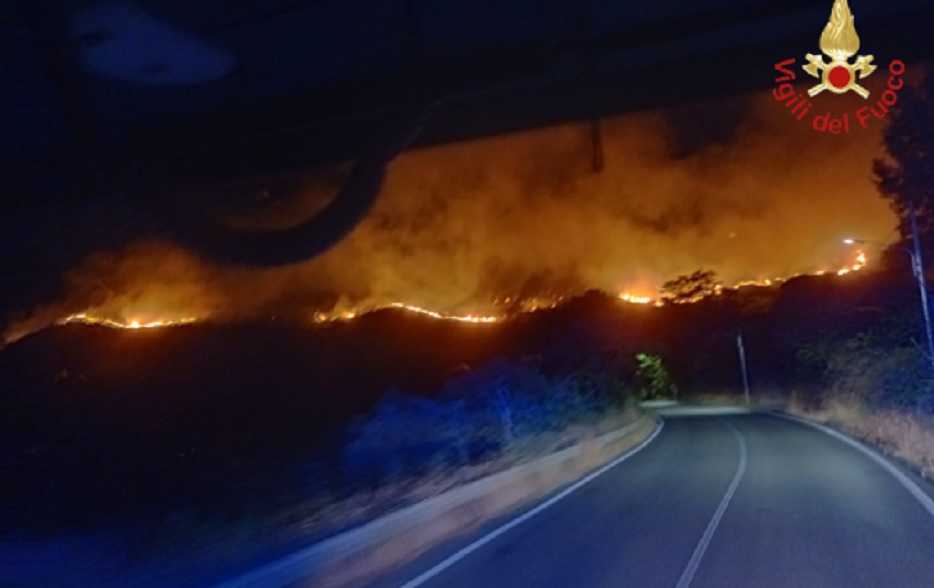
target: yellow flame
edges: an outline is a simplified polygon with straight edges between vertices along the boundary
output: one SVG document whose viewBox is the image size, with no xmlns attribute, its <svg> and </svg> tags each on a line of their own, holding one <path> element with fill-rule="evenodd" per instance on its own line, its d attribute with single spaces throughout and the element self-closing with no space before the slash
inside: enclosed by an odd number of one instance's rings
<svg viewBox="0 0 934 588">
<path fill-rule="evenodd" d="M 195 323 L 202 319 L 191 317 L 146 321 L 136 318 L 117 320 L 95 316 L 86 311 L 70 315 L 58 321 L 57 325 L 76 324 L 95 325 L 118 329 L 132 330 L 179 326 Z M 388 308 L 398 309 L 438 319 L 474 324 L 491 324 L 505 320 L 503 316 L 464 315 L 448 314 L 405 303 L 396 302 L 377 308 L 369 309 L 373 311 Z M 366 312 L 360 309 L 333 313 L 315 312 L 312 316 L 314 322 L 320 323 L 353 320 Z M 745 287 L 773 287 L 801 274 L 795 274 L 787 278 L 779 277 L 739 282 L 732 286 L 733 290 Z M 664 302 L 660 299 L 637 295 L 630 292 L 620 292 L 617 297 L 622 301 L 630 304 L 663 306 Z M 864 250 L 859 250 L 853 264 L 833 272 L 840 277 L 862 269 L 867 266 L 868 261 Z M 557 306 L 561 299 L 557 298 L 549 303 L 538 300 L 521 306 L 524 312 L 531 312 Z M 717 285 L 714 289 L 713 295 L 717 296 L 722 295 L 725 289 L 723 285 Z M 825 275 L 830 272 L 822 270 L 810 274 L 817 276 Z M 696 302 L 704 297 L 700 296 L 687 302 Z"/>
<path fill-rule="evenodd" d="M 147 329 L 187 325 L 197 322 L 198 319 L 194 317 L 184 317 L 179 319 L 167 320 L 159 320 L 143 322 L 137 319 L 127 320 L 123 321 L 100 317 L 96 317 L 85 313 L 76 313 L 57 321 L 57 325 L 78 324 L 93 325 L 119 329 Z"/>
<path fill-rule="evenodd" d="M 449 320 L 473 323 L 492 323 L 498 321 L 497 317 L 487 316 L 480 316 L 468 315 L 464 316 L 450 315 L 440 313 L 415 306 L 401 303 L 392 303 L 388 307 L 403 309 L 412 312 L 429 316 L 433 318 L 444 320 Z"/>
<path fill-rule="evenodd" d="M 843 268 L 837 271 L 837 275 L 842 276 L 855 271 L 859 271 L 867 265 L 867 258 L 864 251 L 860 250 L 857 255 L 855 263 L 849 267 Z"/>
<path fill-rule="evenodd" d="M 835 0 L 830 19 L 821 36 L 820 43 L 821 50 L 827 55 L 838 60 L 845 60 L 857 53 L 860 46 L 860 41 L 855 28 L 854 17 L 849 8 L 847 0 Z"/>
<path fill-rule="evenodd" d="M 441 313 L 416 306 L 397 302 L 380 307 L 372 309 L 374 311 L 389 308 L 399 309 L 431 317 L 436 319 L 478 324 L 484 324 L 498 322 L 500 318 L 492 316 L 466 315 L 457 315 Z M 358 317 L 361 313 L 350 311 L 352 312 L 344 312 L 334 315 L 322 312 L 316 312 L 313 316 L 313 320 L 318 323 L 348 320 Z"/>
<path fill-rule="evenodd" d="M 650 304 L 654 302 L 652 298 L 648 296 L 639 296 L 629 293 L 622 293 L 618 296 L 623 301 L 635 304 Z"/>
</svg>

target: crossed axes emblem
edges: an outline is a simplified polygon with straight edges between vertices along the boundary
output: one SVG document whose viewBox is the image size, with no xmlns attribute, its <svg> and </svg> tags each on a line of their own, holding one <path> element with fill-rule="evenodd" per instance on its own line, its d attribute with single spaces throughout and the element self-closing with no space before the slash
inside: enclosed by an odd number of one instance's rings
<svg viewBox="0 0 934 588">
<path fill-rule="evenodd" d="M 808 90 L 808 96 L 813 97 L 825 90 L 839 94 L 843 94 L 851 89 L 865 99 L 869 97 L 869 90 L 857 83 L 856 73 L 859 73 L 859 79 L 866 78 L 876 70 L 877 66 L 872 63 L 874 56 L 858 56 L 854 64 L 850 64 L 846 58 L 842 56 L 832 58 L 830 62 L 826 62 L 823 55 L 806 54 L 807 64 L 803 66 L 804 70 L 813 77 L 821 79 L 821 83 Z"/>
</svg>

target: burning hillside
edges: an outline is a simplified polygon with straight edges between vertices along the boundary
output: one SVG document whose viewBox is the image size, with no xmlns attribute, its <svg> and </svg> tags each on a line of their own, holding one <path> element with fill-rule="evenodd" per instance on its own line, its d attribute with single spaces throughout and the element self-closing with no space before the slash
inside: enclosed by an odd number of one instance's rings
<svg viewBox="0 0 934 588">
<path fill-rule="evenodd" d="M 589 289 L 618 293 L 628 303 L 654 303 L 662 281 L 704 267 L 715 271 L 724 284 L 770 283 L 777 279 L 865 265 L 839 242 L 845 234 L 883 242 L 891 237 L 895 219 L 870 179 L 872 160 L 880 155 L 878 131 L 844 137 L 824 136 L 788 123 L 786 114 L 769 95 L 692 106 L 664 113 L 645 113 L 606 120 L 603 124 L 604 169 L 593 171 L 590 127 L 576 124 L 408 152 L 393 164 L 375 211 L 344 241 L 321 257 L 293 266 L 264 270 L 223 267 L 164 242 L 139 241 L 120 251 L 93 254 L 65 276 L 67 295 L 12 320 L 3 335 L 6 341 L 60 322 L 94 322 L 131 328 L 205 321 L 269 320 L 310 322 L 352 317 L 371 310 L 395 306 L 436 317 L 481 324 L 517 312 L 547 307 Z M 261 205 L 234 219 L 239 225 L 280 226 L 325 202 L 346 166 L 309 171 L 302 199 L 283 199 L 264 191 Z"/>
<path fill-rule="evenodd" d="M 133 314 L 112 318 L 91 311 L 73 314 L 56 321 L 55 325 L 81 324 L 128 330 L 149 329 L 180 326 L 211 320 L 210 316 L 196 317 L 167 318 L 168 313 L 150 312 L 150 317 L 157 316 L 162 318 L 136 319 Z M 507 319 L 507 314 L 484 316 L 447 314 L 403 303 L 396 302 L 362 311 L 315 311 L 311 317 L 316 324 L 350 320 L 357 318 L 368 312 L 386 309 L 395 309 L 439 320 L 444 320 L 472 324 L 492 324 Z M 618 295 L 619 300 L 628 304 L 664 306 L 664 299 L 645 296 L 639 296 L 624 292 Z M 740 282 L 729 289 L 736 289 L 748 287 L 771 287 L 785 282 L 787 278 L 778 278 Z M 835 275 L 842 276 L 863 269 L 868 264 L 864 251 L 859 251 L 852 265 L 836 270 Z M 547 303 L 527 300 L 520 308 L 520 312 L 530 312 L 541 309 L 554 307 L 561 302 L 563 298 L 556 298 Z M 720 296 L 725 290 L 722 285 L 717 285 L 712 295 Z M 9 334 L 9 343 L 21 336 L 14 332 Z M 687 301 L 692 302 L 698 301 L 704 296 L 698 296 Z M 823 275 L 828 272 L 818 271 L 813 275 Z M 503 301 L 503 307 L 512 301 L 508 299 Z M 513 305 L 512 312 L 517 312 Z"/>
</svg>

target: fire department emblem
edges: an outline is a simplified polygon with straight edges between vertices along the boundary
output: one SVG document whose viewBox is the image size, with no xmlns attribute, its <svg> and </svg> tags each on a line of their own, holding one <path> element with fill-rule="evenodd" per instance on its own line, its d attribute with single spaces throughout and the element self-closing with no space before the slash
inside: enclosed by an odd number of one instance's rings
<svg viewBox="0 0 934 588">
<path fill-rule="evenodd" d="M 838 94 L 843 94 L 851 90 L 866 99 L 871 93 L 856 80 L 866 78 L 876 70 L 876 66 L 872 64 L 873 55 L 857 56 L 854 63 L 850 63 L 850 58 L 857 54 L 860 46 L 860 41 L 855 28 L 854 19 L 846 0 L 835 0 L 830 19 L 821 36 L 820 47 L 824 55 L 806 54 L 807 63 L 803 67 L 804 71 L 810 75 L 821 80 L 821 83 L 809 89 L 808 94 L 812 97 L 826 90 Z M 826 61 L 824 56 L 828 57 L 830 61 Z"/>
</svg>

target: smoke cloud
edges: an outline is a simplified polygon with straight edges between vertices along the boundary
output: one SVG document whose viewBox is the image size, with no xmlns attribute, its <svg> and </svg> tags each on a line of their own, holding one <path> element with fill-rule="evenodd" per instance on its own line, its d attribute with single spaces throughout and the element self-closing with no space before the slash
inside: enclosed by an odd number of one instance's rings
<svg viewBox="0 0 934 588">
<path fill-rule="evenodd" d="M 296 266 L 265 270 L 231 268 L 209 263 L 164 242 L 137 242 L 118 252 L 102 252 L 88 258 L 65 277 L 70 293 L 66 300 L 32 310 L 29 320 L 16 322 L 6 335 L 30 331 L 75 312 L 88 310 L 112 318 L 126 320 L 191 316 L 227 320 L 309 317 L 316 310 L 362 310 L 398 301 L 444 312 L 487 313 L 503 299 L 572 295 L 590 288 L 654 296 L 664 280 L 702 268 L 714 270 L 726 284 L 837 268 L 851 261 L 855 253 L 840 243 L 844 235 L 885 242 L 894 239 L 895 218 L 871 181 L 871 164 L 881 154 L 880 123 L 839 136 L 818 133 L 789 113 L 769 92 L 762 94 L 687 106 L 673 111 L 639 113 L 602 120 L 605 167 L 597 173 L 593 169 L 590 124 L 573 124 L 407 152 L 392 164 L 381 198 L 371 215 L 348 238 L 321 257 Z M 269 222 L 282 226 L 293 211 L 310 211 L 328 198 L 346 165 L 307 173 L 299 199 L 271 209 Z M 841 113 L 856 102 L 818 96 L 814 113 L 830 104 Z"/>
</svg>

